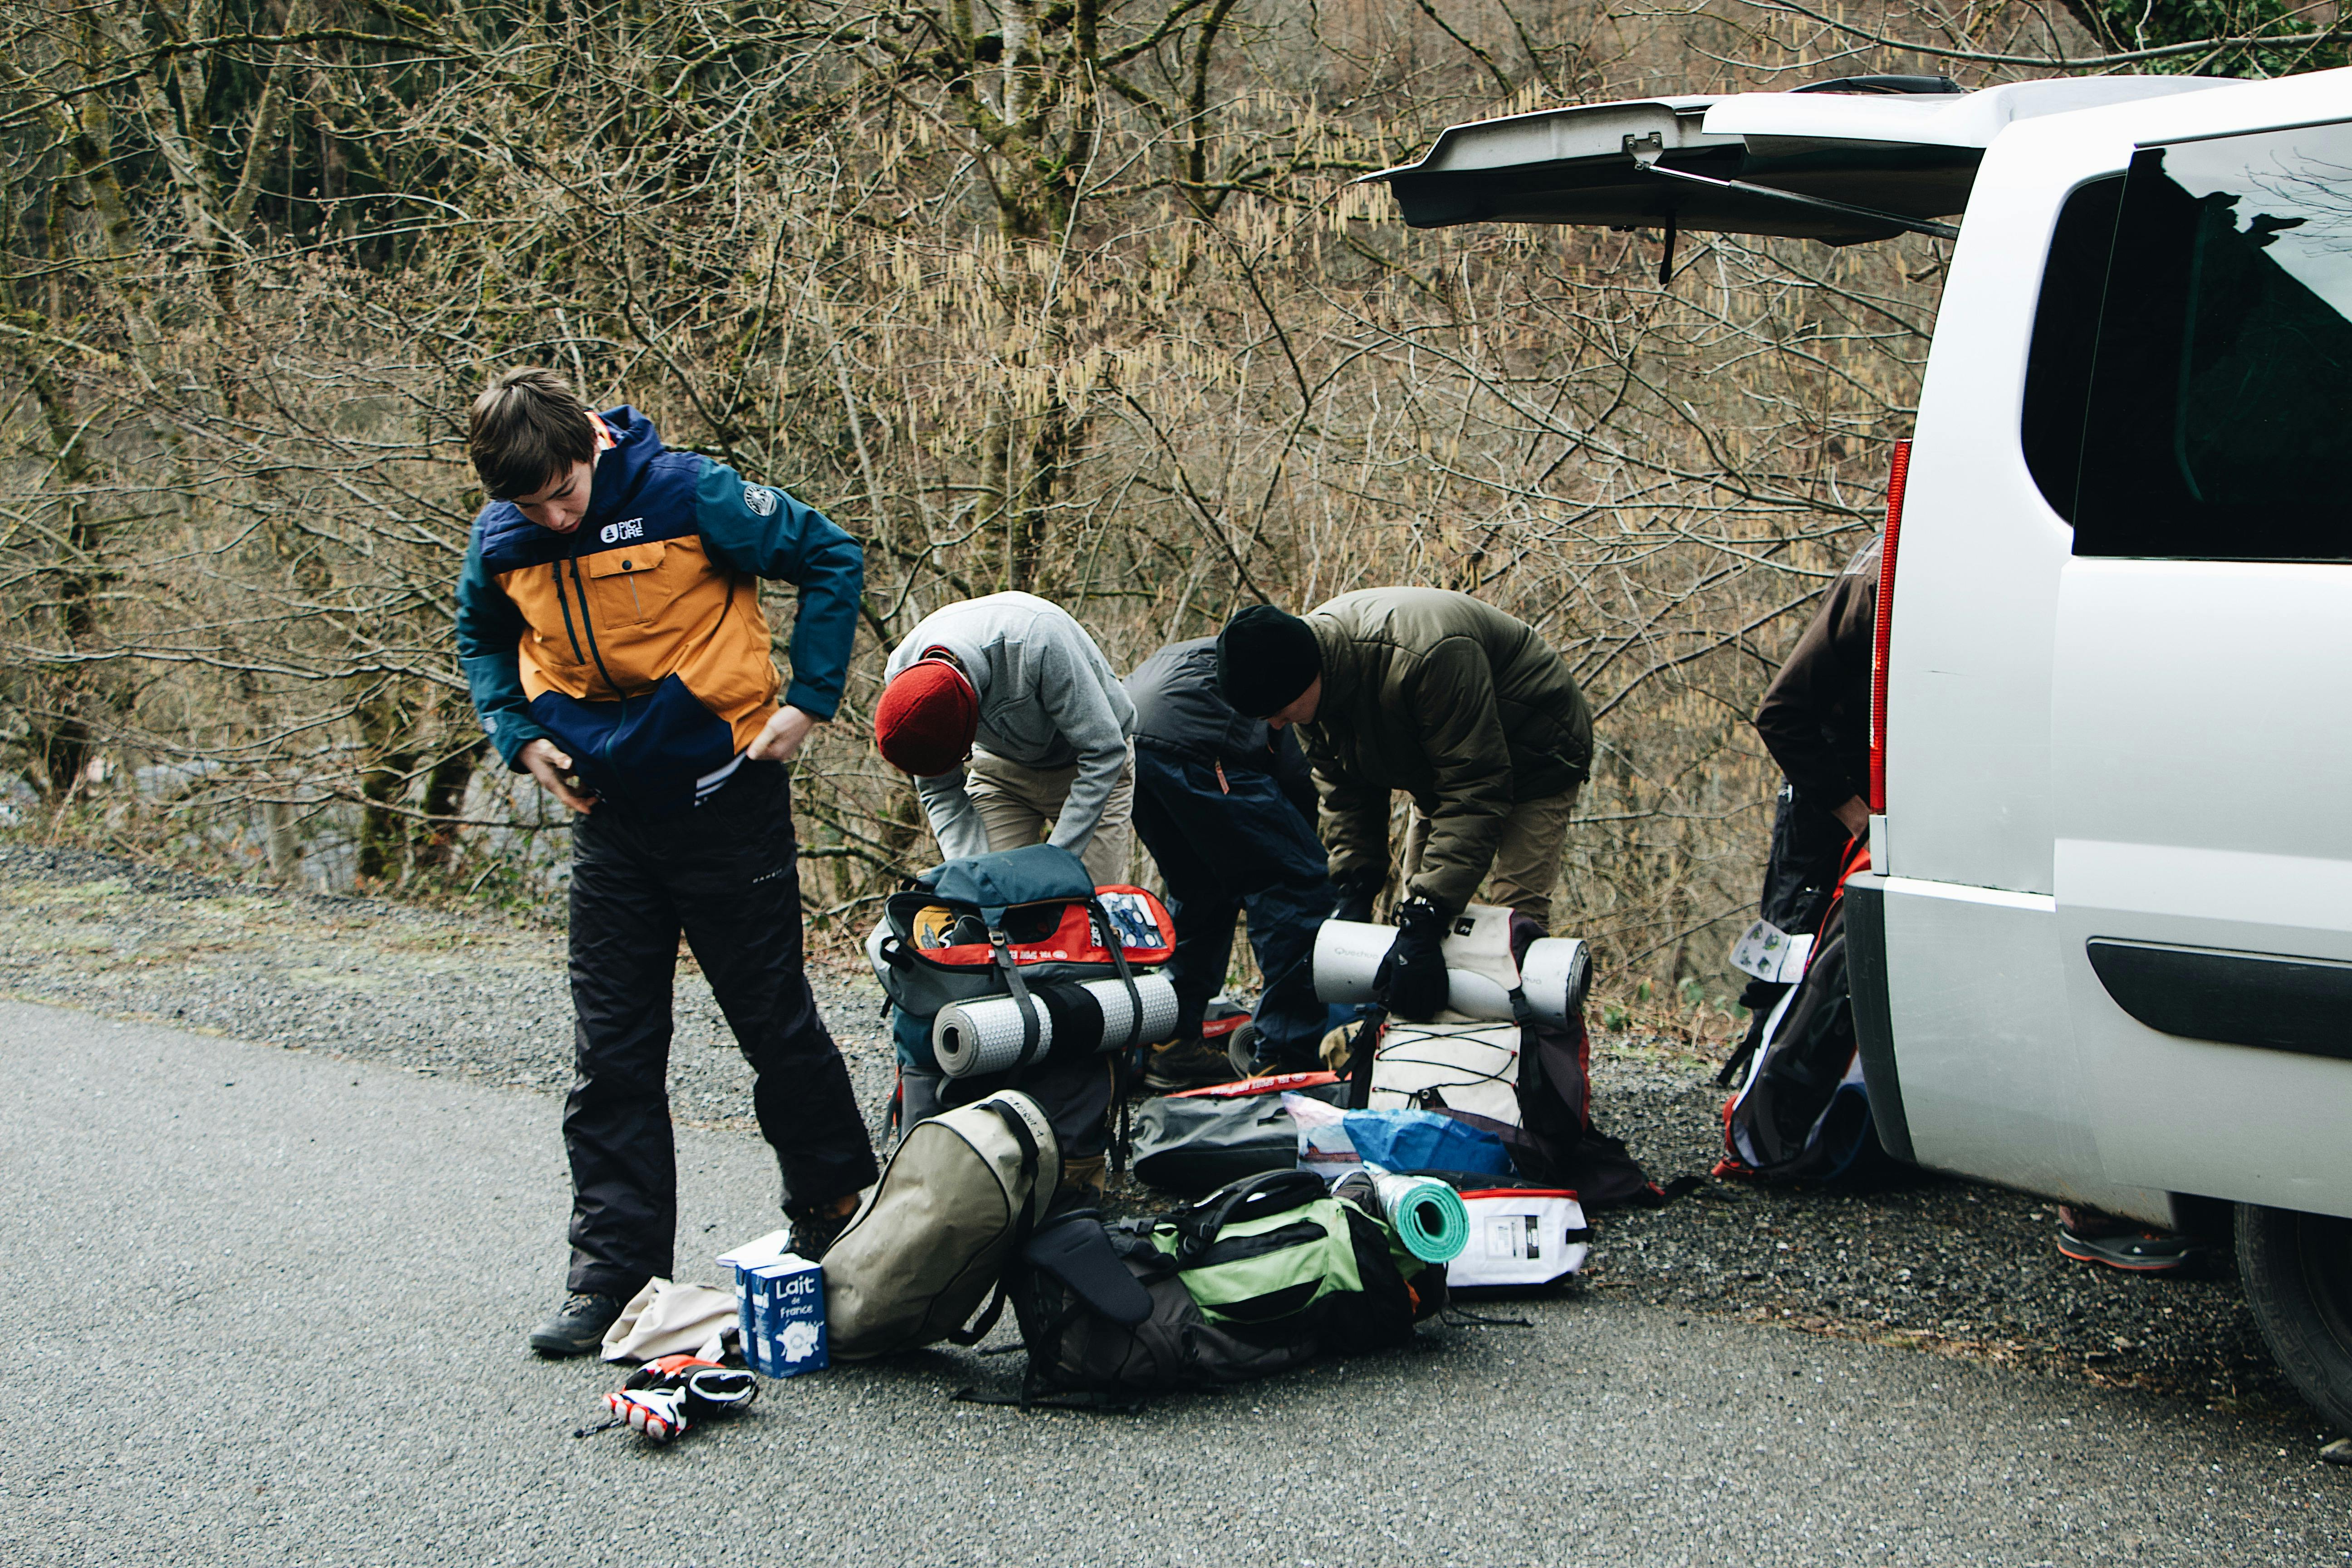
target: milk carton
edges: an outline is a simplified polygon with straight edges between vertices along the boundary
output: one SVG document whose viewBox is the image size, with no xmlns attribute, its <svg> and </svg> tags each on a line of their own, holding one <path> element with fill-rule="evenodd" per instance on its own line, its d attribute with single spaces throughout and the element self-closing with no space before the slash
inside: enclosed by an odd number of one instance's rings
<svg viewBox="0 0 2352 1568">
<path fill-rule="evenodd" d="M 752 1370 L 773 1378 L 824 1369 L 829 1363 L 822 1265 L 789 1254 L 779 1260 L 737 1270 L 737 1290 L 744 1356 Z"/>
<path fill-rule="evenodd" d="M 716 1260 L 719 1267 L 728 1269 L 730 1282 L 741 1270 L 778 1261 L 791 1254 L 792 1229 L 788 1227 L 778 1229 L 720 1255 Z"/>
<path fill-rule="evenodd" d="M 779 1230 L 723 1255 L 717 1261 L 731 1272 L 739 1310 L 742 1354 L 751 1369 L 773 1378 L 824 1368 L 829 1363 L 822 1268 L 788 1251 L 791 1231 Z"/>
</svg>

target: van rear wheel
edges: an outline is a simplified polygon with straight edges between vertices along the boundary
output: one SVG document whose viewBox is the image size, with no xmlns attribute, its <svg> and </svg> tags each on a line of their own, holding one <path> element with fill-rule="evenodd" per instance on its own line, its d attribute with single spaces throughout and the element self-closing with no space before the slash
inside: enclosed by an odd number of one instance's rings
<svg viewBox="0 0 2352 1568">
<path fill-rule="evenodd" d="M 2299 1392 L 2338 1432 L 2352 1433 L 2352 1220 L 2241 1204 L 2236 1211 L 2235 1237 L 2240 1273 L 2251 1309 L 2272 1352 Z"/>
</svg>

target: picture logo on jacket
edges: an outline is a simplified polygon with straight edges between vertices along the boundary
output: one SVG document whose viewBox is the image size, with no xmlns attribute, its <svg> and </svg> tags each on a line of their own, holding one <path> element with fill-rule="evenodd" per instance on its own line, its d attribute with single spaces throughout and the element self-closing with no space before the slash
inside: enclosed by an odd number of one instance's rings
<svg viewBox="0 0 2352 1568">
<path fill-rule="evenodd" d="M 761 517 L 771 516 L 777 510 L 778 500 L 775 490 L 748 483 L 743 489 L 743 502 L 750 510 Z"/>
<path fill-rule="evenodd" d="M 644 538 L 644 519 L 636 518 L 608 524 L 601 531 L 600 537 L 604 543 L 613 544 L 627 540 Z"/>
</svg>

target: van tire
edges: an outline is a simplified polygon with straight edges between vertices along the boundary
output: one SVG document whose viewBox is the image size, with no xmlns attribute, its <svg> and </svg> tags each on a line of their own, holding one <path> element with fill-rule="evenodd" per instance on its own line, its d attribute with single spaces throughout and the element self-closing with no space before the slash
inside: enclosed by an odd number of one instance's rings
<svg viewBox="0 0 2352 1568">
<path fill-rule="evenodd" d="M 2235 1238 L 2240 1274 L 2253 1315 L 2275 1359 L 2305 1398 L 2338 1433 L 2352 1433 L 2352 1220 L 2242 1204 L 2236 1210 Z"/>
</svg>

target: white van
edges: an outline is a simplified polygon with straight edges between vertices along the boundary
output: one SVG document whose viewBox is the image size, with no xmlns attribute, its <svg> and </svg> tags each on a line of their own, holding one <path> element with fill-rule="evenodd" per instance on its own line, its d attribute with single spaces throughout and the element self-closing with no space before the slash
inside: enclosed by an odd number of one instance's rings
<svg viewBox="0 0 2352 1568">
<path fill-rule="evenodd" d="M 1818 90 L 1586 105 L 1450 129 L 1422 162 L 1381 174 L 1416 226 L 1500 219 L 1869 240 L 1961 218 L 1908 461 L 1891 502 L 1877 645 L 1871 870 L 1849 883 L 1847 912 L 1858 1034 L 1882 1142 L 1916 1163 L 2196 1231 L 2233 1224 L 2248 1298 L 2282 1365 L 2325 1416 L 2352 1431 L 2352 70 L 2258 82 L 2116 77 L 2019 83 L 1966 94 L 1931 79 L 1860 79 Z"/>
</svg>

